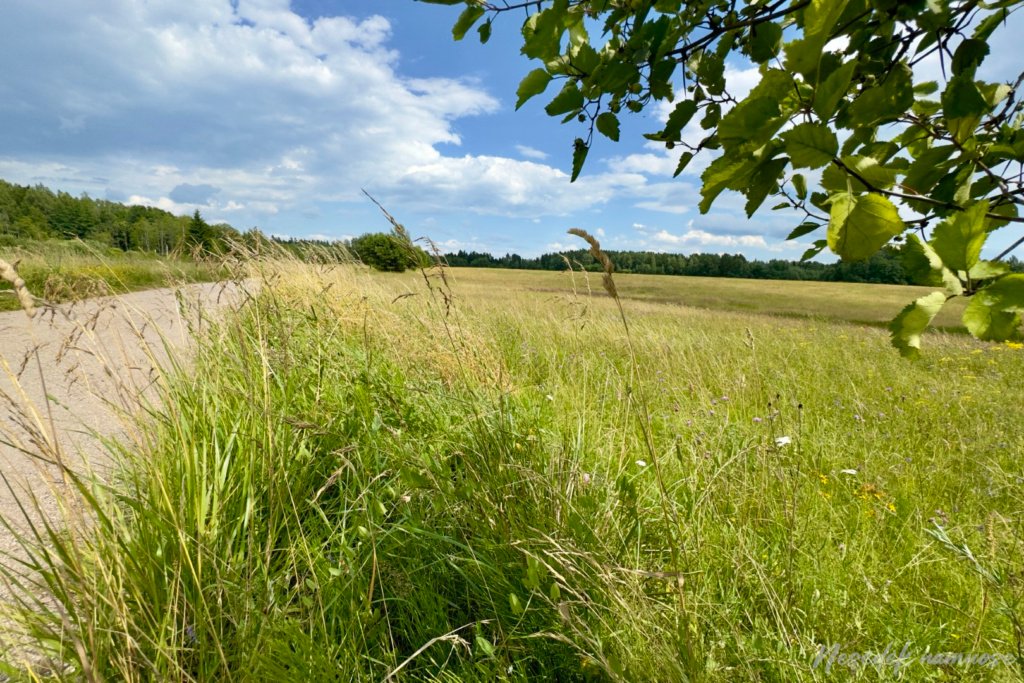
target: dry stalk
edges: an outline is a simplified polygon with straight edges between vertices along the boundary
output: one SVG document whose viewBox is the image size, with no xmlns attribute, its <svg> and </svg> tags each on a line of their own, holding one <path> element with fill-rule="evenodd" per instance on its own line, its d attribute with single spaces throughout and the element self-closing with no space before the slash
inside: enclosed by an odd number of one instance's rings
<svg viewBox="0 0 1024 683">
<path fill-rule="evenodd" d="M 34 317 L 35 311 L 35 303 L 34 298 L 28 290 L 24 281 L 18 274 L 16 268 L 16 264 L 12 265 L 0 258 L 0 278 L 11 284 L 22 308 L 30 318 Z"/>
</svg>

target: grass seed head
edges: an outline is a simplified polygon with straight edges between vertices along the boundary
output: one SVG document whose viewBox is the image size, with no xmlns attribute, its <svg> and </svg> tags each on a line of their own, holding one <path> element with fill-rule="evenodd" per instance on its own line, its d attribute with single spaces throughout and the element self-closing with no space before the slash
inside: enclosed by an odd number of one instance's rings
<svg viewBox="0 0 1024 683">
<path fill-rule="evenodd" d="M 28 290 L 24 281 L 18 274 L 14 265 L 8 263 L 0 258 L 0 278 L 11 284 L 20 303 L 22 308 L 30 318 L 34 317 L 35 311 L 35 305 L 34 298 Z"/>
</svg>

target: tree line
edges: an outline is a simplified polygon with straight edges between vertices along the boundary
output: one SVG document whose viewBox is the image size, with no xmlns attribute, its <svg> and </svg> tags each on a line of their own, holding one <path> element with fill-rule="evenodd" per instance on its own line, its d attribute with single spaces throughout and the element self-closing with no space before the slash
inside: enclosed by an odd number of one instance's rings
<svg viewBox="0 0 1024 683">
<path fill-rule="evenodd" d="M 765 261 L 748 259 L 741 254 L 696 253 L 689 255 L 643 251 L 607 251 L 618 272 L 644 274 L 677 275 L 784 280 L 803 280 L 894 284 L 912 284 L 912 279 L 905 270 L 902 251 L 890 245 L 864 261 L 827 263 L 776 259 Z M 489 253 L 462 250 L 444 255 L 448 264 L 455 267 L 473 267 L 541 270 L 565 270 L 568 262 L 590 271 L 601 271 L 601 266 L 587 250 L 575 250 L 544 254 L 535 258 L 525 258 L 517 254 L 507 254 L 498 258 Z M 1024 264 L 1013 257 L 1008 261 L 1016 271 L 1024 271 Z"/>
<path fill-rule="evenodd" d="M 116 202 L 83 196 L 77 197 L 62 191 L 55 192 L 42 185 L 22 186 L 0 180 L 0 244 L 31 240 L 60 239 L 82 239 L 126 251 L 134 250 L 154 252 L 163 255 L 197 248 L 208 251 L 218 251 L 228 240 L 240 238 L 240 233 L 229 224 L 209 225 L 197 211 L 191 216 L 178 216 L 158 208 L 135 205 L 129 206 Z"/>
</svg>

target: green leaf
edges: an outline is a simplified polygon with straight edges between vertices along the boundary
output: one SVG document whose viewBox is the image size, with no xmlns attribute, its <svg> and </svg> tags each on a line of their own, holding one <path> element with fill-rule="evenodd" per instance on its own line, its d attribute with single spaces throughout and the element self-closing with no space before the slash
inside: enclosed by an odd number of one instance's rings
<svg viewBox="0 0 1024 683">
<path fill-rule="evenodd" d="M 932 236 L 931 244 L 945 266 L 954 271 L 969 271 L 977 264 L 983 246 L 988 234 L 985 223 L 985 215 L 990 207 L 988 201 L 983 200 L 974 203 L 964 211 L 956 213 L 936 227 Z"/>
<path fill-rule="evenodd" d="M 1020 324 L 1020 314 L 1024 312 L 1024 275 L 1015 273 L 1001 277 L 974 295 L 963 314 L 962 320 L 972 335 L 982 340 L 1002 341 L 1014 336 Z"/>
<path fill-rule="evenodd" d="M 840 159 L 846 167 L 868 182 L 875 189 L 887 189 L 893 186 L 897 176 L 895 171 L 879 164 L 873 157 L 849 156 Z M 822 175 L 821 186 L 831 192 L 841 192 L 850 189 L 855 192 L 863 192 L 869 189 L 862 182 L 842 168 L 834 164 L 826 169 Z"/>
<path fill-rule="evenodd" d="M 495 649 L 492 643 L 481 635 L 477 635 L 474 642 L 476 650 L 480 652 L 485 658 L 492 658 L 495 653 Z"/>
<path fill-rule="evenodd" d="M 676 177 L 682 173 L 694 157 L 693 153 L 688 151 L 682 154 L 672 177 Z"/>
<path fill-rule="evenodd" d="M 781 138 L 786 144 L 785 150 L 790 155 L 794 168 L 818 168 L 829 163 L 838 152 L 839 144 L 835 133 L 822 124 L 808 123 L 803 123 L 781 134 Z"/>
<path fill-rule="evenodd" d="M 481 25 L 478 29 L 479 37 L 481 44 L 486 44 L 489 40 L 491 36 L 492 32 L 492 21 L 487 21 Z"/>
<path fill-rule="evenodd" d="M 620 124 L 618 119 L 614 113 L 608 112 L 604 112 L 597 117 L 596 122 L 596 126 L 599 132 L 614 141 L 619 141 L 620 137 Z"/>
<path fill-rule="evenodd" d="M 988 111 L 989 107 L 973 79 L 969 76 L 962 75 L 951 78 L 942 96 L 943 112 L 947 119 L 969 118 L 980 117 Z"/>
<path fill-rule="evenodd" d="M 530 72 L 521 82 L 517 91 L 517 103 L 515 108 L 517 110 L 531 98 L 541 93 L 545 90 L 553 77 L 544 69 L 539 68 Z"/>
<path fill-rule="evenodd" d="M 816 75 L 823 48 L 828 41 L 835 26 L 847 4 L 848 0 L 812 0 L 804 12 L 804 37 L 786 44 L 786 68 L 804 75 L 811 82 L 817 82 Z"/>
<path fill-rule="evenodd" d="M 792 182 L 797 195 L 798 199 L 802 200 L 806 198 L 807 194 L 807 184 L 804 175 L 797 173 L 792 178 Z"/>
<path fill-rule="evenodd" d="M 453 27 L 452 32 L 453 36 L 456 41 L 462 40 L 468 31 L 485 13 L 484 8 L 476 5 L 469 5 L 461 14 Z"/>
<path fill-rule="evenodd" d="M 752 26 L 749 41 L 749 54 L 752 60 L 757 63 L 763 63 L 777 56 L 781 50 L 783 31 L 780 24 L 769 22 Z"/>
<path fill-rule="evenodd" d="M 813 242 L 814 246 L 806 250 L 801 257 L 800 261 L 807 261 L 813 258 L 822 252 L 827 246 L 827 240 L 820 240 Z"/>
<path fill-rule="evenodd" d="M 550 117 L 568 113 L 574 113 L 582 108 L 584 104 L 584 97 L 574 81 L 567 81 L 559 93 L 544 109 Z"/>
<path fill-rule="evenodd" d="M 702 214 L 707 213 L 716 197 L 725 189 L 740 187 L 749 176 L 755 161 L 751 158 L 734 157 L 730 155 L 723 155 L 714 160 L 702 174 L 702 200 L 699 205 L 699 209 Z"/>
<path fill-rule="evenodd" d="M 718 124 L 718 135 L 723 144 L 734 143 L 742 143 L 750 141 L 766 142 L 782 124 L 779 105 L 776 99 L 768 97 L 760 97 L 754 99 L 748 98 L 742 101 L 724 116 Z"/>
<path fill-rule="evenodd" d="M 589 148 L 583 139 L 577 138 L 574 142 L 574 147 L 571 181 L 574 182 L 579 177 L 586 159 L 589 152 Z"/>
<path fill-rule="evenodd" d="M 949 164 L 955 153 L 955 147 L 951 145 L 941 145 L 934 147 L 928 148 L 915 159 L 908 170 L 903 182 L 904 186 L 913 190 L 918 194 L 929 195 L 931 190 L 947 171 Z"/>
<path fill-rule="evenodd" d="M 921 335 L 944 305 L 947 297 L 943 292 L 935 292 L 919 298 L 904 309 L 889 325 L 892 343 L 900 352 L 902 356 L 909 358 L 916 358 L 920 356 Z"/>
<path fill-rule="evenodd" d="M 848 0 L 811 0 L 810 4 L 805 11 L 804 18 L 804 33 L 807 38 L 821 41 L 822 46 L 830 38 L 832 31 L 847 5 Z"/>
<path fill-rule="evenodd" d="M 973 76 L 976 70 L 990 51 L 988 43 L 984 40 L 970 38 L 961 42 L 954 54 L 952 62 L 952 68 L 954 75 L 958 76 L 962 74 Z"/>
<path fill-rule="evenodd" d="M 979 261 L 969 270 L 969 277 L 974 281 L 979 281 L 996 278 L 1006 274 L 1011 271 L 1009 267 L 1005 262 L 991 261 Z"/>
<path fill-rule="evenodd" d="M 960 296 L 963 292 L 963 288 L 961 283 L 954 273 L 944 266 L 941 259 L 931 246 L 922 240 L 915 234 L 909 234 L 901 250 L 902 265 L 907 276 L 914 284 L 930 286 L 945 286 L 947 296 Z"/>
<path fill-rule="evenodd" d="M 789 233 L 785 240 L 795 240 L 816 230 L 821 227 L 821 224 L 812 222 L 804 222 Z"/>
<path fill-rule="evenodd" d="M 816 88 L 812 105 L 814 111 L 822 121 L 827 121 L 835 112 L 837 107 L 848 91 L 856 64 L 854 60 L 845 63 L 826 77 Z"/>
<path fill-rule="evenodd" d="M 850 105 L 848 110 L 851 121 L 858 126 L 875 126 L 885 122 L 894 120 L 911 108 L 915 101 L 912 80 L 912 73 L 908 65 L 902 62 L 892 68 L 882 83 L 864 89 Z"/>
<path fill-rule="evenodd" d="M 697 111 L 698 105 L 694 100 L 688 99 L 679 102 L 669 116 L 663 132 L 663 136 L 665 140 L 679 141 L 682 130 L 689 122 Z"/>
<path fill-rule="evenodd" d="M 752 216 L 770 194 L 777 191 L 779 180 L 785 169 L 788 162 L 786 158 L 763 160 L 754 170 L 744 192 L 748 199 L 745 205 L 745 209 L 748 219 Z"/>
<path fill-rule="evenodd" d="M 857 196 L 851 193 L 833 194 L 828 233 L 828 244 L 831 250 L 846 260 L 854 261 L 867 259 L 874 254 L 892 238 L 903 231 L 904 225 L 895 206 L 886 198 L 873 194 Z"/>
<path fill-rule="evenodd" d="M 523 46 L 521 50 L 522 54 L 532 59 L 540 59 L 546 62 L 555 58 L 560 55 L 562 37 L 566 29 L 564 20 L 568 12 L 569 6 L 568 0 L 554 0 L 552 6 L 548 8 L 533 14 L 524 22 L 522 31 L 524 39 Z"/>
</svg>

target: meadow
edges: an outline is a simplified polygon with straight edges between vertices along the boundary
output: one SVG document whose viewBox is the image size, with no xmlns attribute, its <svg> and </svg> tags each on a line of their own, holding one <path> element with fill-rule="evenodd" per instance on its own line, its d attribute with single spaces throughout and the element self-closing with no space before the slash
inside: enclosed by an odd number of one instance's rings
<svg viewBox="0 0 1024 683">
<path fill-rule="evenodd" d="M 1023 450 L 1024 350 L 1017 344 L 986 344 L 952 331 L 927 334 L 921 361 L 902 360 L 880 326 L 916 295 L 914 288 L 616 275 L 617 303 L 594 274 L 458 270 L 373 274 L 360 267 L 267 262 L 251 275 L 265 280 L 258 297 L 202 338 L 188 368 L 168 368 L 160 404 L 140 413 L 136 428 L 111 446 L 120 474 L 105 484 L 80 476 L 76 495 L 95 521 L 75 533 L 41 527 L 30 565 L 9 576 L 24 597 L 11 630 L 38 658 L 0 654 L 11 680 L 478 680 L 652 681 L 1019 680 L 1024 671 Z M 846 655 L 891 647 L 918 659 L 874 668 Z M 922 658 L 925 653 L 992 653 L 1002 657 L 995 666 Z"/>
<path fill-rule="evenodd" d="M 29 290 L 44 303 L 55 304 L 71 302 L 93 297 L 112 295 L 185 283 L 215 281 L 226 274 L 220 264 L 173 257 L 162 257 L 152 253 L 123 251 L 94 242 L 53 239 L 10 241 L 1 245 L 0 256 L 17 267 Z M 0 311 L 18 310 L 19 304 L 8 283 L 0 279 Z"/>
</svg>

